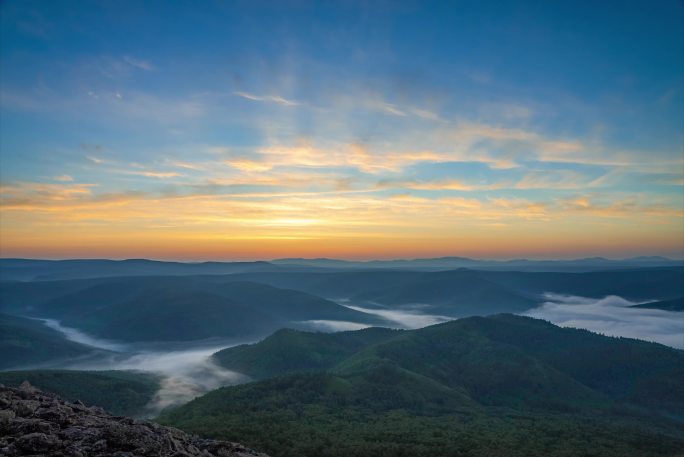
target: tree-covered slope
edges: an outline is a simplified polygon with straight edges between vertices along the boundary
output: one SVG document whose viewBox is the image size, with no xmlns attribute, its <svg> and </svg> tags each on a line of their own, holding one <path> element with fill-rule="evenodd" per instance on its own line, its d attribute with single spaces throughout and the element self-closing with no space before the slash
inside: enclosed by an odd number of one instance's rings
<svg viewBox="0 0 684 457">
<path fill-rule="evenodd" d="M 145 408 L 159 388 L 160 384 L 160 377 L 149 373 L 126 371 L 85 371 L 63 370 L 28 370 L 24 371 L 14 371 L 0 372 L 0 383 L 12 387 L 18 387 L 23 381 L 27 381 L 44 391 L 54 393 L 70 401 L 81 401 L 88 406 L 98 406 L 115 415 L 126 415 L 137 416 L 145 412 Z"/>
<path fill-rule="evenodd" d="M 590 456 L 601 457 L 649 457 L 676 456 L 684 444 L 684 431 L 675 424 L 654 419 L 612 415 L 608 413 L 551 412 L 473 406 L 456 392 L 423 385 L 408 377 L 398 378 L 395 370 L 387 370 L 383 376 L 371 372 L 369 377 L 353 381 L 329 374 L 296 374 L 255 383 L 219 389 L 161 416 L 157 421 L 203 436 L 233 440 L 239 437 L 247 444 L 265 451 L 276 457 L 425 457 L 444 456 L 483 457 L 487 456 L 506 457 Z M 383 384 L 389 380 L 398 382 L 390 385 Z"/>
<path fill-rule="evenodd" d="M 279 456 L 372 456 L 395 455 L 532 456 L 552 455 L 641 456 L 672 455 L 684 445 L 684 393 L 679 386 L 684 385 L 684 352 L 656 344 L 621 338 L 612 338 L 572 329 L 564 329 L 539 320 L 507 315 L 484 318 L 469 318 L 412 331 L 401 331 L 375 341 L 357 341 L 359 349 L 323 371 L 334 360 L 344 356 L 339 351 L 329 351 L 319 337 L 295 332 L 281 332 L 257 344 L 222 353 L 225 366 L 233 369 L 237 364 L 263 378 L 293 371 L 301 363 L 303 373 L 291 373 L 252 383 L 216 390 L 160 417 L 161 422 L 213 437 L 232 438 L 240 435 L 247 443 Z M 292 365 L 283 364 L 285 356 L 296 359 Z"/>
<path fill-rule="evenodd" d="M 654 408 L 663 408 L 680 414 L 684 412 L 684 351 L 659 344 L 634 339 L 607 337 L 581 329 L 561 328 L 541 320 L 509 315 L 500 315 L 487 318 L 471 318 L 426 328 L 424 332 L 449 332 L 452 327 L 475 332 L 499 344 L 514 347 L 585 385 L 617 401 L 626 401 Z"/>
<path fill-rule="evenodd" d="M 0 369 L 38 365 L 81 356 L 92 353 L 92 348 L 66 340 L 60 333 L 47 327 L 41 321 L 15 316 L 0 314 Z"/>
<path fill-rule="evenodd" d="M 402 331 L 383 328 L 369 328 L 364 330 L 332 333 L 316 333 L 287 329 L 282 329 L 256 344 L 240 345 L 222 350 L 212 355 L 218 364 L 256 379 L 262 379 L 290 373 L 328 369 L 363 348 L 375 343 L 394 337 Z"/>
<path fill-rule="evenodd" d="M 279 328 L 296 325 L 309 320 L 335 320 L 377 324 L 382 321 L 377 317 L 347 308 L 338 304 L 300 291 L 283 289 L 264 284 L 208 277 L 143 277 L 30 283 L 3 283 L 0 298 L 3 307 L 13 312 L 58 319 L 63 325 L 80 329 L 99 337 L 127 341 L 149 341 L 190 340 L 217 337 L 252 337 L 265 335 Z"/>
</svg>

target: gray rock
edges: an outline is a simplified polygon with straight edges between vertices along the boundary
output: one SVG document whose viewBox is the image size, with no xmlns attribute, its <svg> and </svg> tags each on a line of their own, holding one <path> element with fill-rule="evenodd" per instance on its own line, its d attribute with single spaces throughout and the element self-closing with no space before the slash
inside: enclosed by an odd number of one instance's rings
<svg viewBox="0 0 684 457">
<path fill-rule="evenodd" d="M 17 438 L 15 442 L 15 447 L 27 453 L 39 453 L 51 450 L 57 447 L 59 443 L 59 439 L 52 435 L 47 435 L 43 433 L 28 433 L 30 434 L 23 435 Z"/>
<path fill-rule="evenodd" d="M 48 455 L 70 457 L 103 457 L 108 456 L 131 457 L 193 457 L 197 456 L 212 457 L 269 457 L 236 443 L 202 439 L 185 433 L 177 429 L 149 422 L 134 420 L 130 418 L 110 415 L 100 408 L 86 407 L 80 402 L 72 403 L 65 401 L 54 395 L 42 392 L 25 381 L 16 389 L 0 385 L 0 455 L 11 457 Z"/>
</svg>

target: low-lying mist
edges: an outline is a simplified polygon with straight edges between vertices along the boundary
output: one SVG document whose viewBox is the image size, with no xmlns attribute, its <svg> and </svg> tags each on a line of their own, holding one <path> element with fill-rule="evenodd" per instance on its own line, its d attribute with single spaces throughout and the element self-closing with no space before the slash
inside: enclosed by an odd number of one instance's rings
<svg viewBox="0 0 684 457">
<path fill-rule="evenodd" d="M 222 386 L 238 384 L 247 381 L 248 377 L 236 372 L 221 367 L 212 360 L 211 355 L 219 350 L 238 344 L 233 341 L 198 341 L 187 343 L 168 343 L 122 344 L 96 338 L 75 329 L 63 326 L 58 321 L 43 319 L 44 324 L 60 332 L 69 340 L 96 348 L 111 351 L 107 354 L 63 364 L 59 368 L 79 370 L 129 370 L 155 373 L 162 377 L 160 388 L 146 408 L 146 415 L 155 416 L 165 408 L 186 403 L 198 396 Z"/>
<path fill-rule="evenodd" d="M 54 319 L 35 319 L 42 321 L 46 326 L 63 334 L 68 340 L 88 346 L 99 349 L 116 352 L 123 352 L 129 349 L 129 345 L 123 343 L 119 343 L 103 339 L 96 338 L 76 329 L 64 326 L 58 321 Z"/>
<path fill-rule="evenodd" d="M 208 347 L 201 349 L 177 350 L 166 352 L 148 352 L 119 354 L 100 360 L 72 365 L 68 368 L 83 370 L 128 370 L 152 372 L 162 376 L 161 386 L 152 401 L 147 407 L 148 412 L 153 416 L 168 407 L 184 404 L 196 397 L 221 386 L 238 384 L 247 381 L 247 377 L 239 373 L 222 368 L 212 361 L 211 355 L 227 346 L 222 345 Z"/>
<path fill-rule="evenodd" d="M 241 374 L 221 367 L 214 362 L 211 355 L 224 348 L 255 341 L 215 340 L 193 341 L 189 342 L 121 343 L 96 338 L 76 329 L 63 326 L 57 320 L 41 319 L 45 325 L 62 333 L 68 339 L 98 349 L 93 355 L 57 365 L 52 367 L 80 370 L 132 370 L 155 373 L 161 376 L 161 387 L 146 408 L 146 416 L 154 416 L 166 408 L 186 403 L 194 398 L 219 387 L 247 382 L 248 378 Z M 617 296 L 593 298 L 546 293 L 540 306 L 522 313 L 527 316 L 544 319 L 561 326 L 580 328 L 611 336 L 632 337 L 684 349 L 684 313 L 633 307 L 636 303 Z M 382 318 L 386 327 L 415 329 L 452 320 L 451 317 L 425 313 L 426 309 L 418 305 L 390 308 L 376 303 L 353 303 L 348 300 L 338 300 L 339 304 L 351 309 Z M 327 332 L 358 330 L 370 326 L 366 323 L 330 320 L 308 320 L 293 323 L 294 327 Z"/>
<path fill-rule="evenodd" d="M 371 325 L 347 321 L 327 320 L 308 320 L 299 322 L 314 331 L 329 332 L 351 331 L 364 329 L 369 327 Z"/>
<path fill-rule="evenodd" d="M 448 321 L 455 318 L 441 315 L 428 314 L 422 311 L 421 305 L 398 307 L 390 309 L 382 305 L 373 303 L 376 307 L 372 308 L 365 306 L 360 306 L 357 304 L 352 304 L 346 300 L 340 300 L 337 302 L 341 305 L 354 310 L 378 316 L 387 322 L 387 327 L 410 329 L 416 329 Z"/>
<path fill-rule="evenodd" d="M 677 348 L 684 349 L 684 313 L 654 309 L 631 307 L 639 303 L 630 301 L 618 296 L 608 296 L 601 298 L 593 298 L 547 293 L 543 295 L 546 300 L 540 307 L 526 311 L 523 315 L 547 320 L 559 326 L 580 328 L 610 336 L 618 336 L 634 338 L 656 342 Z"/>
<path fill-rule="evenodd" d="M 120 343 L 94 337 L 79 330 L 62 325 L 59 321 L 51 319 L 41 319 L 45 325 L 63 334 L 68 340 L 106 351 L 100 351 L 88 357 L 52 367 L 79 370 L 131 370 L 155 373 L 161 376 L 161 387 L 146 408 L 146 415 L 155 416 L 165 408 L 180 405 L 188 402 L 194 398 L 219 387 L 247 382 L 248 378 L 241 374 L 221 367 L 212 360 L 211 355 L 224 348 L 254 341 L 198 341 L 178 343 Z M 410 307 L 387 309 L 378 304 L 375 308 L 353 305 L 346 301 L 341 301 L 343 306 L 380 317 L 385 321 L 387 327 L 414 329 L 450 320 L 452 318 L 422 313 L 419 307 Z M 358 330 L 370 326 L 364 323 L 330 320 L 309 320 L 293 324 L 298 327 L 303 326 L 311 330 L 328 332 Z"/>
</svg>

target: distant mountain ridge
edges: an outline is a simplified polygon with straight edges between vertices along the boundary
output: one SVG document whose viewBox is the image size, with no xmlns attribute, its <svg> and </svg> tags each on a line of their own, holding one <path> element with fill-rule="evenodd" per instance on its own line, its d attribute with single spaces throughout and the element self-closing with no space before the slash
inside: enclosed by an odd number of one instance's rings
<svg viewBox="0 0 684 457">
<path fill-rule="evenodd" d="M 185 262 L 138 259 L 115 260 L 97 259 L 46 260 L 36 259 L 0 258 L 0 280 L 35 281 L 89 278 L 115 276 L 231 274 L 241 272 L 266 272 L 295 271 L 322 269 L 334 270 L 363 269 L 439 270 L 463 268 L 495 270 L 556 271 L 590 271 L 603 269 L 684 266 L 684 260 L 676 260 L 658 256 L 646 256 L 623 259 L 608 259 L 599 257 L 569 260 L 532 260 L 524 259 L 502 260 L 484 260 L 453 256 L 436 258 L 381 260 L 356 261 L 322 258 L 307 259 L 303 258 L 289 258 L 261 261 L 222 262 L 217 261 L 199 262 Z"/>
<path fill-rule="evenodd" d="M 370 270 L 254 271 L 220 275 L 139 276 L 28 282 L 0 281 L 0 313 L 55 319 L 99 338 L 127 341 L 184 341 L 218 337 L 251 339 L 265 336 L 282 327 L 309 328 L 316 325 L 352 325 L 352 329 L 363 325 L 386 326 L 403 326 L 406 321 L 392 319 L 392 313 L 401 312 L 404 319 L 423 314 L 443 319 L 502 313 L 519 313 L 540 306 L 547 292 L 586 297 L 601 297 L 616 295 L 635 302 L 676 300 L 684 296 L 684 267 L 655 267 L 646 269 L 625 269 L 577 273 L 565 272 L 548 272 L 488 271 L 463 268 L 443 271 L 426 271 L 375 269 Z M 667 302 L 662 306 L 678 306 Z"/>
<path fill-rule="evenodd" d="M 271 260 L 271 263 L 279 265 L 298 265 L 343 268 L 397 268 L 408 269 L 412 268 L 449 269 L 463 267 L 468 268 L 507 269 L 526 268 L 541 268 L 548 272 L 550 268 L 569 270 L 587 268 L 627 268 L 649 266 L 667 266 L 684 265 L 684 260 L 676 260 L 660 256 L 644 256 L 622 259 L 610 259 L 598 257 L 562 260 L 533 260 L 527 259 L 495 260 L 477 259 L 455 256 L 431 258 L 356 261 L 322 258 L 307 259 L 303 258 L 288 258 Z"/>
<path fill-rule="evenodd" d="M 41 260 L 25 259 L 11 259 L 5 258 L 0 260 L 0 280 L 31 281 L 77 279 L 118 276 L 148 276 L 171 275 L 226 274 L 264 269 L 274 269 L 273 265 L 266 261 L 243 262 L 174 262 L 143 259 L 112 260 L 104 259 Z"/>
<path fill-rule="evenodd" d="M 311 320 L 349 321 L 377 326 L 383 321 L 376 316 L 357 311 L 305 292 L 275 287 L 267 284 L 243 281 L 226 276 L 141 276 L 125 278 L 118 277 L 62 281 L 20 282 L 0 282 L 0 312 L 59 320 L 65 327 L 73 327 L 99 338 L 129 342 L 172 341 L 185 341 L 215 338 L 238 338 L 242 341 L 264 336 L 280 328 Z M 42 324 L 32 320 L 39 328 Z"/>
</svg>

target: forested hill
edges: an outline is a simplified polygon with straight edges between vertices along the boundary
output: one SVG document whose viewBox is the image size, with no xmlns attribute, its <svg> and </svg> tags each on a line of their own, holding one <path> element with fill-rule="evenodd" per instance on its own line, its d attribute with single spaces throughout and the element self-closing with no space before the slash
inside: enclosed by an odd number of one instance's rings
<svg viewBox="0 0 684 457">
<path fill-rule="evenodd" d="M 417 330 L 374 333 L 368 330 L 331 335 L 282 331 L 255 345 L 230 348 L 214 356 L 229 369 L 239 367 L 264 380 L 239 386 L 221 388 L 161 416 L 160 421 L 194 432 L 229 439 L 240 436 L 246 443 L 276 455 L 328 456 L 465 455 L 547 456 L 551 455 L 642 456 L 671 455 L 684 445 L 684 352 L 660 345 L 631 339 L 606 337 L 581 330 L 559 328 L 544 321 L 508 315 L 462 319 Z M 355 341 L 357 349 L 351 354 L 335 349 L 345 341 Z"/>
</svg>

